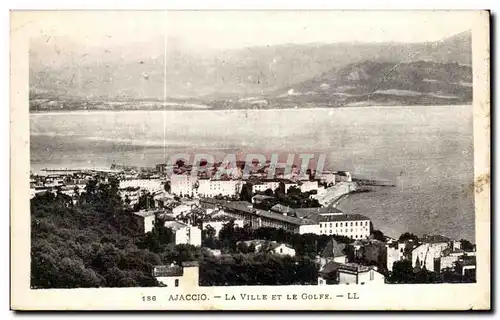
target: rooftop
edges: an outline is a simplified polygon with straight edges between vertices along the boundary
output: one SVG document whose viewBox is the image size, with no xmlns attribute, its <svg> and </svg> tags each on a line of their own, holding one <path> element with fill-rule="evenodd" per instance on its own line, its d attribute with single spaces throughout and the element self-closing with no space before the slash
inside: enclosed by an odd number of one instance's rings
<svg viewBox="0 0 500 320">
<path fill-rule="evenodd" d="M 330 261 L 319 271 L 320 275 L 326 275 L 332 273 L 332 272 L 343 271 L 358 273 L 366 272 L 376 268 L 372 266 L 366 266 L 355 263 L 348 263 L 344 264 L 332 261 Z"/>
<path fill-rule="evenodd" d="M 445 248 L 442 252 L 443 256 L 446 256 L 450 254 L 459 253 L 465 254 L 465 251 L 461 249 L 455 248 L 455 249 L 448 247 L 449 248 Z"/>
<path fill-rule="evenodd" d="M 180 230 L 180 229 L 188 227 L 189 225 L 176 221 L 165 221 L 164 227 L 170 228 L 175 231 Z"/>
<path fill-rule="evenodd" d="M 140 210 L 142 211 L 134 212 L 134 216 L 135 215 L 142 217 L 146 217 L 153 216 L 157 213 L 161 213 L 160 211 L 154 210 Z"/>
<path fill-rule="evenodd" d="M 451 239 L 445 236 L 439 235 L 425 235 L 420 239 L 422 242 L 431 243 L 441 243 L 453 241 Z"/>
<path fill-rule="evenodd" d="M 297 184 L 296 182 L 289 179 L 279 179 L 274 178 L 270 179 L 259 179 L 251 182 L 255 185 L 267 183 L 277 182 L 278 183 L 282 182 L 286 184 Z"/>
<path fill-rule="evenodd" d="M 294 212 L 294 209 L 290 208 L 290 207 L 279 204 L 275 204 L 271 209 L 271 211 L 273 211 L 283 213 L 287 213 Z"/>
<path fill-rule="evenodd" d="M 262 200 L 270 199 L 274 199 L 276 197 L 264 195 L 256 195 L 252 197 L 253 199 Z"/>
<path fill-rule="evenodd" d="M 159 266 L 155 266 L 153 270 L 153 276 L 156 277 L 163 277 L 182 276 L 183 274 L 183 269 L 181 266 L 175 265 L 161 265 Z"/>
<path fill-rule="evenodd" d="M 278 214 L 273 212 L 257 209 L 255 209 L 251 203 L 244 201 L 229 201 L 206 198 L 201 200 L 202 203 L 206 203 L 223 207 L 230 210 L 234 210 L 267 218 L 277 220 L 288 223 L 296 225 L 301 225 L 314 224 L 314 221 L 298 218 L 286 216 L 282 214 Z"/>
<path fill-rule="evenodd" d="M 456 262 L 461 266 L 475 266 L 476 264 L 476 256 L 465 256 Z"/>
<path fill-rule="evenodd" d="M 208 218 L 204 219 L 203 220 L 204 223 L 215 222 L 216 222 L 223 221 L 221 222 L 235 220 L 234 218 L 223 213 L 216 213 L 216 214 Z"/>
<path fill-rule="evenodd" d="M 367 220 L 367 221 L 371 220 L 367 217 L 360 214 L 343 214 L 341 215 L 336 215 L 320 216 L 319 221 L 320 222 L 334 222 L 353 221 L 363 221 Z"/>
<path fill-rule="evenodd" d="M 344 252 L 346 245 L 342 243 L 343 244 L 339 244 L 333 237 L 331 239 L 323 249 L 320 253 L 320 257 L 327 258 L 331 258 L 343 256 L 347 255 Z"/>
<path fill-rule="evenodd" d="M 322 221 L 323 215 L 329 214 L 338 215 L 342 215 L 343 213 L 342 211 L 336 208 L 332 207 L 318 207 L 316 208 L 298 208 L 294 209 L 294 211 L 299 218 L 309 219 L 313 220 L 317 222 Z"/>
</svg>

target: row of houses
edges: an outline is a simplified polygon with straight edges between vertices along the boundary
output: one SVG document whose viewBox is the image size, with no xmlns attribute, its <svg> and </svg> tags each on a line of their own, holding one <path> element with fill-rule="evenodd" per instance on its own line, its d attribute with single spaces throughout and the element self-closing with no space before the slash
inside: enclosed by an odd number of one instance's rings
<svg viewBox="0 0 500 320">
<path fill-rule="evenodd" d="M 202 233 L 199 227 L 173 219 L 166 214 L 165 211 L 159 210 L 141 210 L 133 214 L 138 218 L 138 219 L 144 233 L 152 232 L 158 218 L 162 220 L 165 227 L 170 228 L 174 234 L 174 242 L 176 245 L 183 244 L 187 244 L 195 246 L 201 246 L 202 238 Z"/>
<path fill-rule="evenodd" d="M 395 262 L 406 260 L 411 261 L 413 267 L 439 273 L 445 270 L 456 269 L 458 266 L 462 275 L 475 273 L 475 258 L 476 252 L 473 250 L 462 250 L 460 241 L 455 241 L 443 236 L 426 236 L 420 241 L 410 240 L 402 241 L 395 241 L 391 242 L 386 245 L 387 251 L 387 269 L 392 270 Z"/>
<path fill-rule="evenodd" d="M 288 179 L 275 179 L 261 178 L 253 181 L 237 179 L 217 179 L 205 178 L 189 175 L 172 175 L 170 179 L 171 193 L 178 196 L 209 197 L 223 196 L 226 197 L 233 197 L 239 195 L 244 184 L 249 182 L 252 186 L 252 195 L 260 192 L 264 192 L 269 189 L 274 191 L 279 187 L 280 183 L 284 183 L 286 192 L 292 187 L 298 187 L 301 192 L 306 192 L 315 191 L 319 193 L 325 192 L 324 186 L 320 186 L 320 183 L 327 183 L 333 186 L 336 182 L 335 178 L 339 173 L 325 173 L 323 180 L 323 176 L 315 180 L 303 180 L 295 181 Z M 349 173 L 345 180 L 353 181 Z"/>
<path fill-rule="evenodd" d="M 245 201 L 229 201 L 207 198 L 200 200 L 200 207 L 207 209 L 217 209 L 234 219 L 242 221 L 254 229 L 265 227 L 269 227 L 283 229 L 295 233 L 304 234 L 309 233 L 321 235 L 339 235 L 348 237 L 354 239 L 367 239 L 370 235 L 370 229 L 371 222 L 369 218 L 359 214 L 347 214 L 333 207 L 309 208 L 303 208 L 293 209 L 285 206 L 279 205 L 274 206 L 271 210 L 263 210 L 254 208 L 253 204 Z"/>
</svg>

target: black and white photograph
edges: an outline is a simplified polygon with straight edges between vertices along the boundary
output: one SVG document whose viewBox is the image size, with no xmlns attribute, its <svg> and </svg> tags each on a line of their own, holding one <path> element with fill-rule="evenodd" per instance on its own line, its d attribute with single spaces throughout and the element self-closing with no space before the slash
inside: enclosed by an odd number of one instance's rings
<svg viewBox="0 0 500 320">
<path fill-rule="evenodd" d="M 427 291 L 477 284 L 482 271 L 489 277 L 489 265 L 478 266 L 479 254 L 489 254 L 489 240 L 478 242 L 478 234 L 489 234 L 489 230 L 478 231 L 477 195 L 489 189 L 489 171 L 478 171 L 478 151 L 489 157 L 489 144 L 479 151 L 475 107 L 477 82 L 474 52 L 476 22 L 481 20 L 488 35 L 488 14 L 477 11 L 382 12 L 366 11 L 91 11 L 31 12 L 37 24 L 27 40 L 26 101 L 26 147 L 29 153 L 29 195 L 23 194 L 29 245 L 29 290 L 41 294 L 56 289 L 142 288 L 136 303 L 257 303 L 279 304 L 279 300 L 322 300 L 323 306 L 370 297 L 358 290 L 382 290 L 424 284 Z M 294 295 L 278 294 L 295 286 L 302 288 Z M 489 212 L 482 212 L 483 221 L 489 229 Z"/>
</svg>

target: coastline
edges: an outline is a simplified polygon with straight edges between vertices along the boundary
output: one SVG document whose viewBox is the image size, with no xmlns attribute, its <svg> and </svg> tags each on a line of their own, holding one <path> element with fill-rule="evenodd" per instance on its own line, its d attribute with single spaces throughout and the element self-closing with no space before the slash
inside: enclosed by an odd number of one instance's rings
<svg viewBox="0 0 500 320">
<path fill-rule="evenodd" d="M 287 111 L 291 111 L 307 109 L 323 110 L 344 109 L 363 109 L 367 108 L 380 109 L 405 108 L 421 108 L 428 107 L 432 108 L 441 107 L 472 107 L 472 102 L 465 104 L 440 104 L 436 105 L 432 104 L 426 105 L 376 105 L 354 106 L 335 106 L 337 107 L 319 106 L 293 107 L 278 108 L 280 107 L 260 108 L 211 108 L 199 109 L 190 108 L 160 109 L 145 109 L 123 110 L 64 110 L 58 111 L 54 110 L 46 111 L 29 111 L 29 116 L 48 115 L 70 115 L 93 114 L 116 113 L 128 113 L 151 112 L 193 112 L 216 111 L 233 112 L 242 111 L 246 112 L 265 111 L 274 111 L 278 110 Z"/>
</svg>

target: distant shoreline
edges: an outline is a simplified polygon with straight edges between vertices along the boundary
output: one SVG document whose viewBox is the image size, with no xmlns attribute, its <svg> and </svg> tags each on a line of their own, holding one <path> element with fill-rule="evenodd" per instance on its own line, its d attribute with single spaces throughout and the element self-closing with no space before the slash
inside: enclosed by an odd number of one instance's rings
<svg viewBox="0 0 500 320">
<path fill-rule="evenodd" d="M 447 107 L 472 107 L 472 102 L 465 104 L 442 104 L 436 105 L 432 104 L 426 105 L 382 105 L 350 106 L 342 106 L 334 107 L 322 106 L 312 107 L 308 106 L 304 107 L 289 107 L 281 108 L 277 107 L 263 108 L 208 108 L 202 109 L 190 108 L 182 109 L 178 108 L 172 109 L 145 109 L 123 110 L 64 110 L 34 111 L 29 112 L 30 115 L 52 115 L 75 114 L 119 113 L 146 112 L 176 112 L 195 111 L 199 112 L 210 111 L 258 111 L 281 110 L 292 110 L 315 109 L 322 109 L 326 110 L 339 109 L 355 109 L 374 108 L 378 109 L 401 108 Z"/>
</svg>

